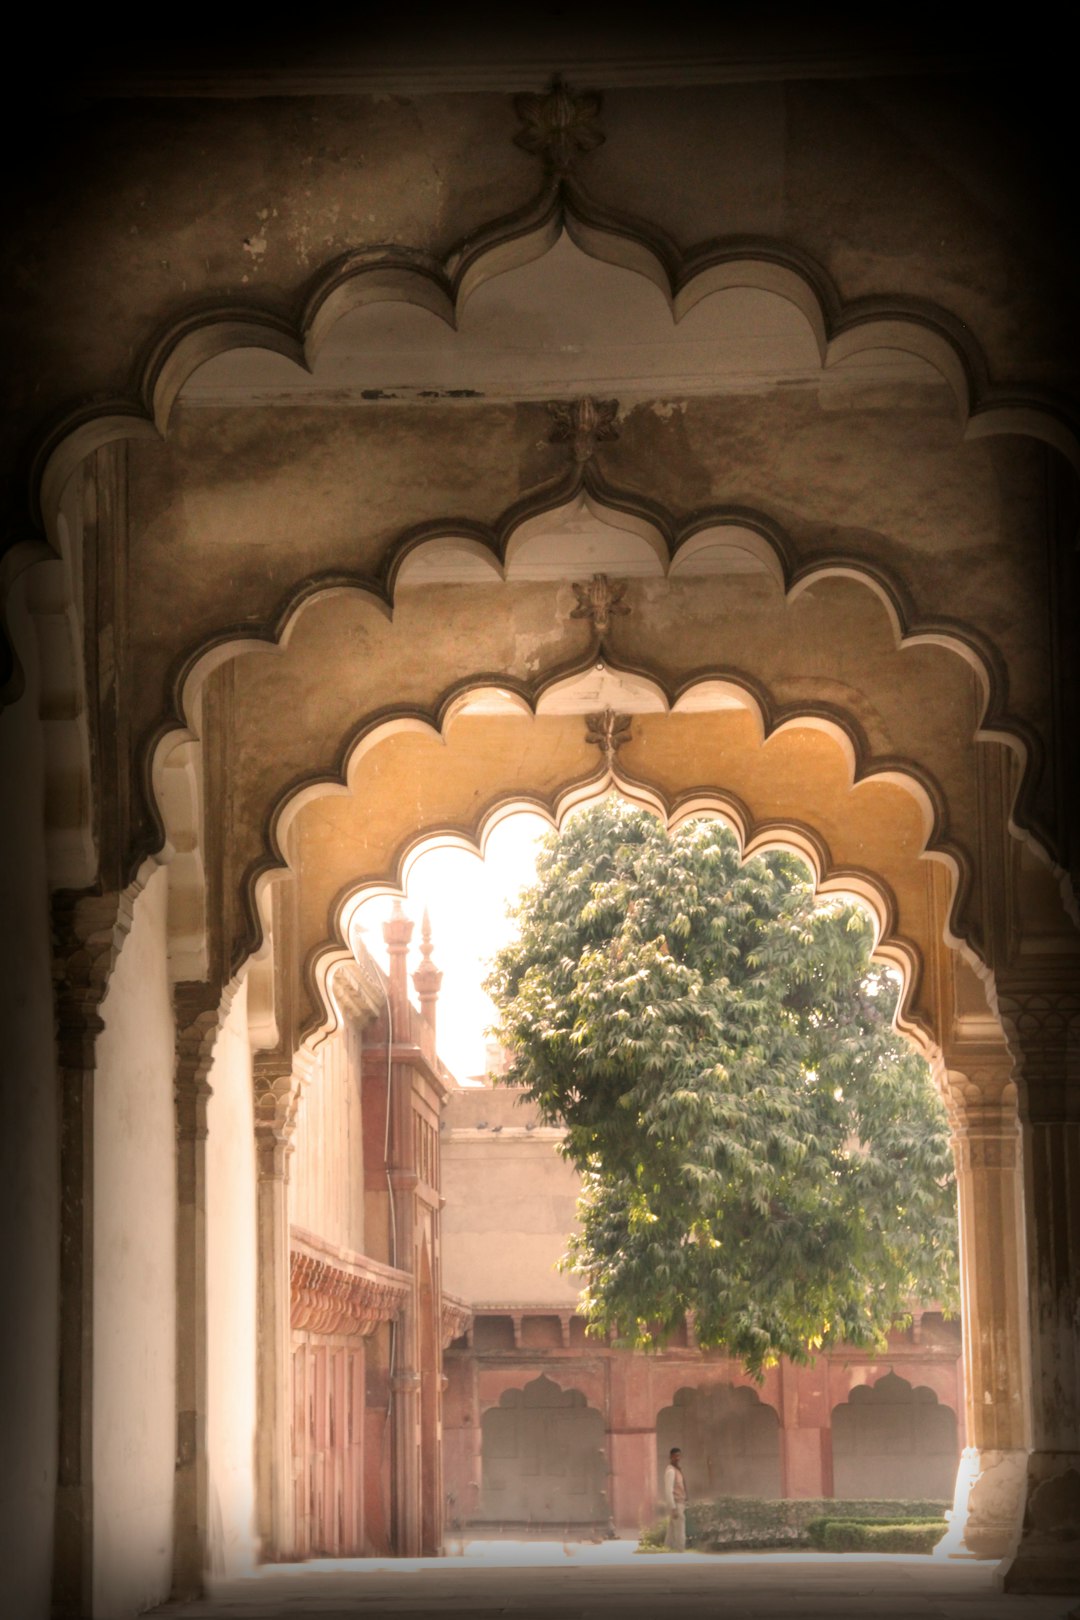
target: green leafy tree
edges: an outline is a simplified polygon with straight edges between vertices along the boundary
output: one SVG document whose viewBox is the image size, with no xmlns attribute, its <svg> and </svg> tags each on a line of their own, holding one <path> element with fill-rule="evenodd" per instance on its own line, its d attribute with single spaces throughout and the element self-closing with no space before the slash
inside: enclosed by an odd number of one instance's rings
<svg viewBox="0 0 1080 1620">
<path fill-rule="evenodd" d="M 507 1082 L 524 1086 L 546 1122 L 566 1126 L 564 1151 L 583 1175 L 580 1222 L 567 1262 L 585 1279 L 583 1305 L 592 1324 L 640 1346 L 663 1340 L 690 1309 L 701 1345 L 724 1345 L 756 1375 L 782 1354 L 801 1361 L 831 1343 L 879 1347 L 913 1298 L 953 1307 L 957 1294 L 955 1192 L 946 1120 L 924 1062 L 891 1027 L 898 993 L 892 975 L 870 962 L 872 925 L 860 907 L 844 903 L 816 904 L 807 867 L 780 851 L 741 863 L 735 838 L 720 822 L 695 820 L 671 835 L 649 814 L 609 799 L 572 819 L 541 851 L 537 883 L 517 903 L 518 938 L 496 956 L 487 986 L 500 1012 L 499 1034 L 513 1056 Z"/>
</svg>

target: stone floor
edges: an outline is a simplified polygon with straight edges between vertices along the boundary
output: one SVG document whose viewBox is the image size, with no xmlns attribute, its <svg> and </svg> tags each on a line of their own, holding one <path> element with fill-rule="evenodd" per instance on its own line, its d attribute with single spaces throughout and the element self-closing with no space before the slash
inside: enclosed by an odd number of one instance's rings
<svg viewBox="0 0 1080 1620">
<path fill-rule="evenodd" d="M 163 1620 L 289 1620 L 404 1616 L 424 1620 L 445 1616 L 506 1616 L 510 1620 L 669 1620 L 855 1620 L 1080 1620 L 1080 1597 L 1004 1597 L 993 1588 L 993 1564 L 900 1555 L 818 1554 L 637 1555 L 628 1540 L 600 1544 L 493 1541 L 451 1544 L 445 1559 L 338 1561 L 267 1567 L 250 1577 L 220 1584 L 204 1602 L 167 1605 L 152 1612 Z"/>
</svg>

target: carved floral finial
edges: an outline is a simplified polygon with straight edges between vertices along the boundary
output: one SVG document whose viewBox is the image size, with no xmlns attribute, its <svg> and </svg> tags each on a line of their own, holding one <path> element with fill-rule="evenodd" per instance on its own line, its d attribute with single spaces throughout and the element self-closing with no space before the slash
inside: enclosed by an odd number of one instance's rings
<svg viewBox="0 0 1080 1620">
<path fill-rule="evenodd" d="M 612 583 L 605 574 L 600 573 L 593 576 L 591 581 L 585 584 L 573 583 L 572 587 L 577 599 L 577 606 L 569 613 L 572 619 L 590 618 L 597 634 L 603 636 L 607 633 L 612 617 L 628 615 L 632 609 L 622 601 L 627 589 L 627 583 Z"/>
<path fill-rule="evenodd" d="M 514 106 L 523 127 L 514 138 L 516 144 L 527 152 L 542 157 L 547 168 L 556 176 L 565 176 L 571 172 L 580 156 L 593 150 L 605 141 L 605 135 L 595 124 L 602 106 L 602 96 L 595 92 L 574 93 L 557 74 L 544 94 L 526 93 L 515 96 Z"/>
<path fill-rule="evenodd" d="M 618 749 L 632 739 L 631 717 L 606 708 L 603 712 L 592 713 L 585 716 L 587 742 L 599 748 L 610 769 L 614 769 Z"/>
<path fill-rule="evenodd" d="M 588 395 L 572 401 L 551 403 L 548 408 L 555 422 L 548 442 L 556 444 L 564 443 L 570 446 L 572 458 L 582 466 L 591 459 L 599 443 L 616 440 L 619 436 L 615 421 L 618 409 L 618 400 L 597 401 Z"/>
</svg>

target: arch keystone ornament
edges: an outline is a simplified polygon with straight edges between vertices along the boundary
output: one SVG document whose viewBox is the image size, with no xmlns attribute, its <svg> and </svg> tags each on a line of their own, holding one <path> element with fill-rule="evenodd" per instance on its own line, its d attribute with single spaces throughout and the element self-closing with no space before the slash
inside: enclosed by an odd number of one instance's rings
<svg viewBox="0 0 1080 1620">
<path fill-rule="evenodd" d="M 630 742 L 633 736 L 631 715 L 618 714 L 608 708 L 603 711 L 586 715 L 586 741 L 599 749 L 610 771 L 614 770 L 619 749 Z"/>
<path fill-rule="evenodd" d="M 525 93 L 514 96 L 514 107 L 523 127 L 514 137 L 514 143 L 524 151 L 542 158 L 548 171 L 560 179 L 573 171 L 579 158 L 603 144 L 606 138 L 597 123 L 602 107 L 602 96 L 596 92 L 575 92 L 556 74 L 545 94 Z"/>
<path fill-rule="evenodd" d="M 598 573 L 587 583 L 573 583 L 572 587 L 578 604 L 568 616 L 572 619 L 589 619 L 597 635 L 602 638 L 606 635 L 613 617 L 630 615 L 631 607 L 623 601 L 628 587 L 625 582 L 611 582 L 604 573 Z"/>
<path fill-rule="evenodd" d="M 588 395 L 568 402 L 554 402 L 548 408 L 554 423 L 548 443 L 568 445 L 571 458 L 580 467 L 584 467 L 594 456 L 600 443 L 616 441 L 620 435 L 615 423 L 619 407 L 618 400 L 597 400 Z"/>
</svg>

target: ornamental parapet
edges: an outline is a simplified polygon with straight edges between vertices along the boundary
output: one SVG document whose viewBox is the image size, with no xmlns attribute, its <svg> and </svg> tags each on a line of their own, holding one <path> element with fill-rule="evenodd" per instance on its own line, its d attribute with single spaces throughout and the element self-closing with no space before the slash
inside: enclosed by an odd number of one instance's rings
<svg viewBox="0 0 1080 1620">
<path fill-rule="evenodd" d="M 393 1320 L 400 1314 L 411 1289 L 411 1280 L 407 1274 L 368 1258 L 340 1248 L 293 1226 L 290 1239 L 291 1327 L 316 1333 L 368 1337 L 381 1322 Z"/>
</svg>

